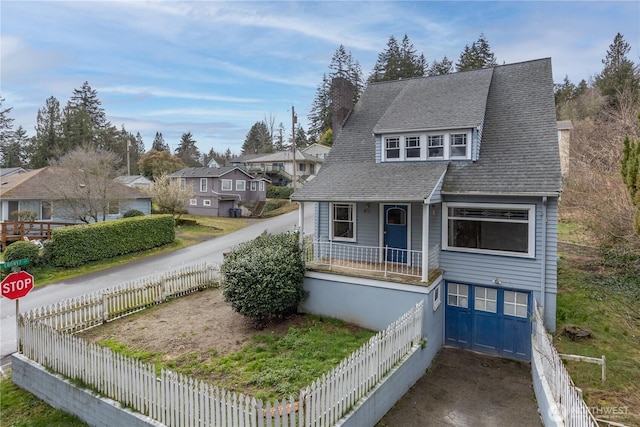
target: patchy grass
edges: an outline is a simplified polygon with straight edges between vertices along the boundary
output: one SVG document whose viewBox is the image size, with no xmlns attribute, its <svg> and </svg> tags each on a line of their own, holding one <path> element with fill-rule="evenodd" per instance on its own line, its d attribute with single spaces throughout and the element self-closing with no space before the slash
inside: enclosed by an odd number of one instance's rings
<svg viewBox="0 0 640 427">
<path fill-rule="evenodd" d="M 23 427 L 80 427 L 89 426 L 78 418 L 50 406 L 30 393 L 23 390 L 14 385 L 9 378 L 0 380 L 0 423 L 2 426 Z"/>
<path fill-rule="evenodd" d="M 298 209 L 298 202 L 291 202 L 287 199 L 268 199 L 262 214 L 264 218 L 272 217 L 287 213 Z"/>
<path fill-rule="evenodd" d="M 240 392 L 261 399 L 272 400 L 298 395 L 300 389 L 308 385 L 314 380 L 338 365 L 342 360 L 369 340 L 376 333 L 371 331 L 350 325 L 338 320 L 309 315 L 305 315 L 291 325 L 285 334 L 267 333 L 258 333 L 253 336 L 250 344 L 245 345 L 239 352 L 221 356 L 213 348 L 207 352 L 190 351 L 170 360 L 164 354 L 150 352 L 144 349 L 135 349 L 111 339 L 97 342 L 101 345 L 148 363 L 156 363 L 159 369 L 163 368 L 204 380 L 230 391 Z"/>
<path fill-rule="evenodd" d="M 566 366 L 575 384 L 583 390 L 585 400 L 595 416 L 630 425 L 640 425 L 640 255 L 618 254 L 611 250 L 591 248 L 589 256 L 585 256 L 584 246 L 575 253 L 571 247 L 566 247 L 559 264 L 559 291 L 557 299 L 557 334 L 554 341 L 559 352 L 594 357 L 607 356 L 607 383 L 601 384 L 601 366 L 582 362 L 567 362 Z M 573 341 L 568 337 L 561 334 L 562 329 L 570 324 L 591 331 L 592 338 Z M 575 243 L 582 244 L 574 227 L 572 232 L 567 233 L 576 239 Z"/>
</svg>

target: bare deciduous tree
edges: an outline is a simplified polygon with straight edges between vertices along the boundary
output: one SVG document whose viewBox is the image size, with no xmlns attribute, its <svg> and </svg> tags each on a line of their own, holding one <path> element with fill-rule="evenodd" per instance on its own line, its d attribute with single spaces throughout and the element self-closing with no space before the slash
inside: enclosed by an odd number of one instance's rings
<svg viewBox="0 0 640 427">
<path fill-rule="evenodd" d="M 117 166 L 120 162 L 119 156 L 109 151 L 95 148 L 78 147 L 54 162 L 53 166 L 57 169 L 57 182 L 51 182 L 46 184 L 48 190 L 56 201 L 57 215 L 86 223 L 105 221 L 111 210 L 122 208 L 118 205 L 124 195 L 125 187 L 112 181 L 119 173 Z"/>
<path fill-rule="evenodd" d="M 168 173 L 163 173 L 156 178 L 150 192 L 153 200 L 161 213 L 167 213 L 172 214 L 176 220 L 185 212 L 185 205 L 195 196 L 192 188 L 184 186 L 180 179 L 171 178 Z"/>
</svg>

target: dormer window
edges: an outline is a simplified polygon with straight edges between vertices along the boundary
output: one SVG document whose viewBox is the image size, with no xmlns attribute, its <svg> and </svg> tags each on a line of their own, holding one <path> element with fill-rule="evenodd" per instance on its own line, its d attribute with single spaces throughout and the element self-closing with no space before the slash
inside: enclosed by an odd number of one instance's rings
<svg viewBox="0 0 640 427">
<path fill-rule="evenodd" d="M 381 161 L 399 161 L 452 160 L 471 159 L 471 130 L 458 130 L 450 132 L 432 132 L 420 134 L 398 135 L 390 135 L 382 137 L 383 148 Z"/>
<path fill-rule="evenodd" d="M 386 155 L 386 159 L 400 159 L 400 137 L 385 137 Z"/>
<path fill-rule="evenodd" d="M 428 158 L 433 158 L 440 159 L 444 158 L 444 135 L 428 135 L 427 137 L 429 146 L 428 153 Z"/>
<path fill-rule="evenodd" d="M 450 139 L 450 157 L 462 157 L 467 158 L 467 133 L 460 133 L 458 134 L 451 134 Z"/>
</svg>

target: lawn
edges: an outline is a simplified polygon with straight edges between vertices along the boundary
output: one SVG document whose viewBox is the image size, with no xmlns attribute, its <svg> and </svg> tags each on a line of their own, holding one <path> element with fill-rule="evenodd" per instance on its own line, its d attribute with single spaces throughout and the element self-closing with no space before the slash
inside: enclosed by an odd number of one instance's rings
<svg viewBox="0 0 640 427">
<path fill-rule="evenodd" d="M 613 251 L 581 245 L 569 244 L 561 246 L 558 277 L 559 287 L 557 302 L 557 332 L 554 342 L 560 353 L 597 357 L 605 356 L 607 364 L 606 383 L 601 383 L 601 366 L 582 362 L 567 362 L 566 366 L 575 384 L 583 390 L 585 401 L 596 417 L 630 425 L 640 425 L 640 254 L 617 254 Z M 589 330 L 592 334 L 592 338 L 573 340 L 562 334 L 563 327 L 572 325 Z M 576 227 L 569 227 L 573 243 L 582 243 L 576 236 Z"/>
</svg>

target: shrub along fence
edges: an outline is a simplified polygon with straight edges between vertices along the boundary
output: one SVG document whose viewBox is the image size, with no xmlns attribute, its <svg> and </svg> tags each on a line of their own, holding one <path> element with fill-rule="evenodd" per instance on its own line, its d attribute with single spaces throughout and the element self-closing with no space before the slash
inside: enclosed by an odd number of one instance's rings
<svg viewBox="0 0 640 427">
<path fill-rule="evenodd" d="M 161 284 L 156 287 L 150 279 L 123 285 L 108 292 L 106 299 L 119 299 L 116 308 L 105 311 L 111 307 L 100 294 L 99 298 L 83 297 L 19 315 L 18 333 L 19 347 L 24 356 L 55 372 L 79 382 L 104 396 L 118 401 L 123 405 L 169 426 L 290 426 L 332 426 L 382 380 L 397 364 L 420 348 L 422 334 L 423 302 L 419 303 L 387 328 L 376 335 L 331 371 L 300 391 L 297 402 L 293 397 L 273 402 L 266 402 L 241 394 L 229 392 L 204 382 L 166 370 L 158 371 L 155 365 L 143 363 L 81 339 L 67 332 L 78 331 L 157 303 L 165 295 L 182 295 L 213 284 L 213 271 L 212 265 L 200 265 L 181 270 L 170 278 L 158 279 Z"/>
</svg>

